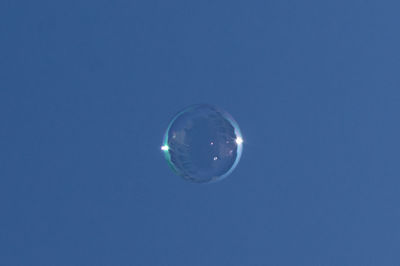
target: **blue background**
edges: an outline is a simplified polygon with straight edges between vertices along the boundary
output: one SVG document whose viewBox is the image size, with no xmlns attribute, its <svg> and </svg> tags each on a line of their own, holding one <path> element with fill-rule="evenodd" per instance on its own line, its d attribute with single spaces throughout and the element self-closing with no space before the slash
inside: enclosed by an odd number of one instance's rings
<svg viewBox="0 0 400 266">
<path fill-rule="evenodd" d="M 400 141 L 399 107 L 400 101 L 400 21 L 398 1 L 178 1 L 20 1 L 2 0 L 0 8 L 0 265 L 249 265 L 400 265 L 400 259 Z M 177 111 L 190 104 L 202 102 L 216 104 L 231 113 L 239 123 L 245 140 L 242 160 L 229 178 L 213 185 L 199 185 L 186 182 L 173 174 L 160 151 L 163 135 L 170 120 Z"/>
</svg>

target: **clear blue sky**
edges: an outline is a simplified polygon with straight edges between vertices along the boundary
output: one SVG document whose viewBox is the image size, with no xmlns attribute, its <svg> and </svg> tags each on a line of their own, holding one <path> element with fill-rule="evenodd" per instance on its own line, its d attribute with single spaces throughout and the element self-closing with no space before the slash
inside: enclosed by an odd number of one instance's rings
<svg viewBox="0 0 400 266">
<path fill-rule="evenodd" d="M 400 265 L 400 122 L 400 5 L 398 1 L 157 1 L 50 1 L 21 1 L 1 0 L 0 5 L 0 265 L 66 265 L 202 266 L 325 265 Z M 160 147 L 168 122 L 178 110 L 192 103 L 213 103 L 231 113 L 240 125 L 245 141 L 241 162 L 231 176 L 221 182 L 209 185 L 191 184 L 174 175 L 161 154 Z"/>
</svg>

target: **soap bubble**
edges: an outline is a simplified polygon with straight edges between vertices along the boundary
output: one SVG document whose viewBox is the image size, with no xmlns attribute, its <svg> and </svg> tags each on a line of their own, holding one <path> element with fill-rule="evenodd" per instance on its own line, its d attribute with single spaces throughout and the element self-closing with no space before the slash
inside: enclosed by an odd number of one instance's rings
<svg viewBox="0 0 400 266">
<path fill-rule="evenodd" d="M 164 138 L 162 149 L 169 164 L 174 171 L 185 179 L 197 183 L 203 183 L 214 182 L 223 179 L 231 173 L 239 162 L 241 156 L 243 139 L 237 124 L 231 116 L 226 112 L 214 106 L 206 104 L 198 104 L 187 107 L 174 117 L 169 125 Z"/>
</svg>

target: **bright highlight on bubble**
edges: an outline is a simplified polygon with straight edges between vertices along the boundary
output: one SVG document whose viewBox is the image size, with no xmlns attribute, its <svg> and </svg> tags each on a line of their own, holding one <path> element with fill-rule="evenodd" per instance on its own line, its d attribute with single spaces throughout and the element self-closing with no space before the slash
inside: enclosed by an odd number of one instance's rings
<svg viewBox="0 0 400 266">
<path fill-rule="evenodd" d="M 166 151 L 170 150 L 168 149 L 170 148 L 166 145 L 163 145 L 161 148 L 161 150 Z"/>
<path fill-rule="evenodd" d="M 214 106 L 205 104 L 199 104 L 188 107 L 177 114 L 172 120 L 168 128 L 164 138 L 164 142 L 161 148 L 169 164 L 174 171 L 185 179 L 197 183 L 207 183 L 220 180 L 232 173 L 239 161 L 242 153 L 243 139 L 239 127 L 233 118 L 226 112 Z"/>
<path fill-rule="evenodd" d="M 243 141 L 242 137 L 238 136 L 235 141 L 238 145 L 240 145 L 244 142 Z"/>
</svg>

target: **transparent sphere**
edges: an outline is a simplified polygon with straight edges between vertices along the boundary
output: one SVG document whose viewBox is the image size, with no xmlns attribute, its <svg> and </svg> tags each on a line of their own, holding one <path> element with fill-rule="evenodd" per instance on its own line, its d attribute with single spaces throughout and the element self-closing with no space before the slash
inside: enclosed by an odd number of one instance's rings
<svg viewBox="0 0 400 266">
<path fill-rule="evenodd" d="M 202 183 L 214 182 L 222 179 L 229 175 L 234 169 L 239 161 L 242 151 L 242 144 L 243 140 L 238 125 L 228 113 L 214 106 L 206 104 L 198 104 L 187 107 L 176 115 L 170 123 L 164 138 L 162 149 L 169 164 L 174 171 L 185 179 L 193 182 Z"/>
</svg>

